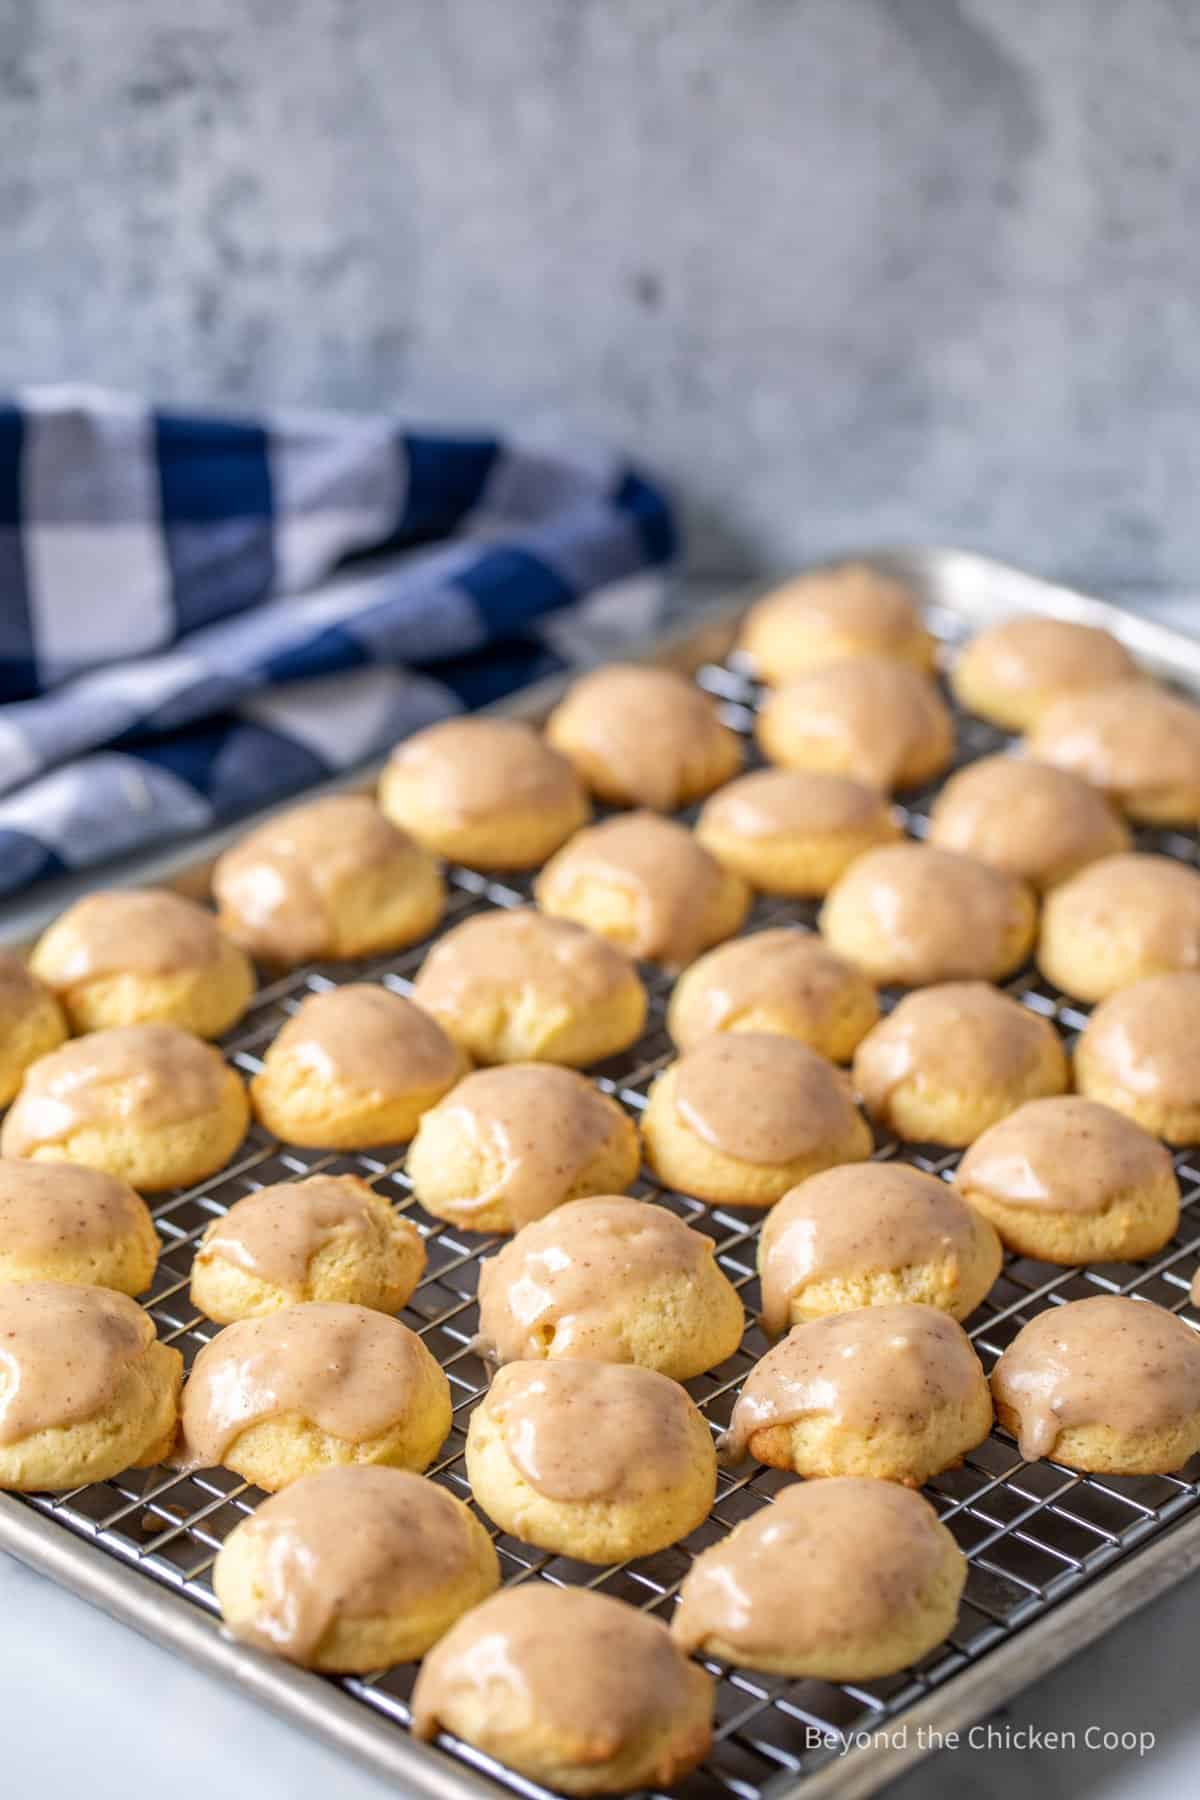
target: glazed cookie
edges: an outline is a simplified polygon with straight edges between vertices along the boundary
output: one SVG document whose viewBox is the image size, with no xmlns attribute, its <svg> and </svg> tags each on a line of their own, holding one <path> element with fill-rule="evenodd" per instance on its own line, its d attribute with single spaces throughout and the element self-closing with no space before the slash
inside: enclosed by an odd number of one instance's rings
<svg viewBox="0 0 1200 1800">
<path fill-rule="evenodd" d="M 1135 853 L 1108 857 L 1092 864 L 1046 897 L 1037 952 L 1038 967 L 1052 984 L 1080 999 L 1093 1003 L 1148 976 L 1200 968 L 1200 873 L 1167 856 Z"/>
<path fill-rule="evenodd" d="M 655 1079 L 642 1120 L 643 1147 L 648 1165 L 664 1185 L 717 1204 L 767 1208 L 805 1177 L 840 1163 L 862 1161 L 871 1154 L 873 1135 L 855 1106 L 847 1076 L 796 1040 L 759 1033 L 722 1033 L 703 1040 Z"/>
<path fill-rule="evenodd" d="M 0 1133 L 0 1152 L 6 1156 L 53 1162 L 79 1163 L 108 1172 L 143 1192 L 193 1185 L 223 1167 L 241 1143 L 249 1122 L 249 1106 L 243 1082 L 214 1048 L 173 1025 L 139 1025 L 97 1031 L 67 1044 L 31 1066 Z"/>
<path fill-rule="evenodd" d="M 706 1757 L 712 1739 L 713 1679 L 679 1650 L 662 1621 L 605 1594 L 533 1581 L 503 1590 L 460 1620 L 425 1659 L 412 1698 L 414 1736 L 429 1741 L 445 1730 L 523 1776 L 557 1792 L 577 1796 L 671 1787 Z"/>
<path fill-rule="evenodd" d="M 889 1304 L 829 1315 L 796 1326 L 752 1370 L 739 1394 L 722 1449 L 734 1463 L 746 1457 L 808 1477 L 855 1475 L 919 1486 L 936 1474 L 955 1466 L 988 1435 L 993 1417 L 987 1379 L 964 1329 L 945 1312 L 922 1304 Z"/>
<path fill-rule="evenodd" d="M 953 1179 L 965 1200 L 993 1223 L 1005 1244 L 1020 1255 L 1062 1265 L 1135 1260 L 1159 1251 L 1173 1235 L 1179 1218 L 1179 1188 L 1170 1154 L 1153 1136 L 1113 1109 L 1083 1097 L 1067 1095 L 1028 1102 L 981 1135 L 960 1163 Z"/>
<path fill-rule="evenodd" d="M 278 1183 L 247 1195 L 207 1227 L 193 1258 L 190 1293 L 193 1305 L 220 1324 L 270 1313 L 286 1305 L 307 1301 L 341 1301 L 395 1314 L 408 1302 L 424 1270 L 427 1254 L 419 1231 L 358 1177 L 319 1174 L 298 1182 Z"/>
<path fill-rule="evenodd" d="M 768 1033 L 793 1038 L 834 1062 L 848 1062 L 858 1044 L 880 1017 L 876 993 L 860 970 L 832 953 L 817 935 L 787 926 L 756 932 L 712 950 L 689 968 L 673 986 L 667 1013 L 667 1029 L 678 1050 L 687 1051 L 718 1031 Z"/>
<path fill-rule="evenodd" d="M 1039 718 L 1026 741 L 1026 752 L 1035 760 L 1066 768 L 1107 793 L 1133 819 L 1150 824 L 1195 826 L 1200 819 L 1200 708 L 1146 681 L 1123 681 L 1059 700 Z"/>
<path fill-rule="evenodd" d="M 723 868 L 684 825 L 642 810 L 615 817 L 578 834 L 544 867 L 533 888 L 541 911 L 587 927 L 637 958 L 679 967 L 739 929 L 753 898 L 745 880 Z"/>
<path fill-rule="evenodd" d="M 1075 1080 L 1079 1092 L 1124 1114 L 1155 1135 L 1177 1145 L 1200 1143 L 1200 1062 L 1195 1049 L 1200 1040 L 1200 973 L 1179 973 L 1147 978 L 1109 997 L 1094 1010 L 1075 1048 Z"/>
<path fill-rule="evenodd" d="M 767 1216 L 758 1246 L 764 1331 L 773 1338 L 808 1320 L 873 1305 L 915 1302 L 938 1307 L 960 1321 L 974 1312 L 999 1275 L 1003 1252 L 995 1230 L 939 1179 L 902 1164 L 871 1162 L 824 1171 L 792 1189 Z"/>
<path fill-rule="evenodd" d="M 550 918 L 531 909 L 494 909 L 469 918 L 442 937 L 425 959 L 413 988 L 415 998 L 476 1061 L 489 1064 L 535 1060 L 584 1067 L 630 1047 L 639 1037 L 646 1018 L 647 997 L 632 960 L 614 945 L 570 921 Z"/>
<path fill-rule="evenodd" d="M 862 562 L 849 562 L 800 574 L 764 596 L 746 615 L 737 646 L 762 680 L 775 685 L 787 682 L 813 669 L 864 655 L 890 658 L 926 672 L 935 667 L 936 644 L 924 627 L 914 597 L 903 583 Z"/>
<path fill-rule="evenodd" d="M 569 1201 L 590 1195 L 621 1192 L 634 1180 L 640 1163 L 640 1146 L 635 1125 L 618 1104 L 579 1073 L 553 1064 L 512 1064 L 475 1072 L 463 1079 L 447 1098 L 423 1116 L 406 1163 L 416 1198 L 429 1214 L 476 1232 L 513 1232 Z"/>
<path fill-rule="evenodd" d="M 396 747 L 380 779 L 379 800 L 385 815 L 428 849 L 451 860 L 484 869 L 535 868 L 588 819 L 591 807 L 570 761 L 548 745 L 532 726 L 517 720 L 487 717 L 453 719 L 425 728 Z"/>
<path fill-rule="evenodd" d="M 771 692 L 757 718 L 757 738 L 766 759 L 787 769 L 819 771 L 853 777 L 884 791 L 920 786 L 941 772 L 953 758 L 954 736 L 952 719 L 933 682 L 914 669 L 881 657 L 862 657 L 817 669 Z"/>
<path fill-rule="evenodd" d="M 53 1281 L 111 1288 L 133 1296 L 149 1287 L 159 1255 L 159 1240 L 148 1209 L 131 1187 L 101 1170 L 69 1164 L 0 1159 L 0 1281 Z"/>
<path fill-rule="evenodd" d="M 1092 1472 L 1131 1475 L 1176 1472 L 1200 1449 L 1200 1335 L 1177 1316 L 1150 1302 L 1111 1294 L 1049 1306 L 1024 1326 L 997 1363 L 991 1379 L 999 1424 L 1017 1438 L 1022 1457 L 1029 1461 L 1046 1457 L 1066 1467 Z"/>
<path fill-rule="evenodd" d="M 1135 660 L 1113 635 L 1104 629 L 1042 615 L 1022 614 L 1004 620 L 976 635 L 956 661 L 950 679 L 962 707 L 1010 731 L 1026 731 L 1058 700 L 1068 694 L 1079 694 L 1137 674 Z"/>
<path fill-rule="evenodd" d="M 708 1425 L 682 1385 L 638 1364 L 563 1360 L 512 1363 L 498 1370 L 488 1392 L 471 1413 L 466 1449 L 467 1471 L 475 1501 L 501 1530 L 540 1549 L 587 1563 L 608 1564 L 650 1554 L 682 1539 L 705 1520 L 716 1496 L 716 1452 Z"/>
<path fill-rule="evenodd" d="M 130 1467 L 149 1467 L 166 1457 L 174 1440 L 182 1365 L 181 1353 L 157 1341 L 153 1319 L 132 1299 L 111 1289 L 47 1281 L 0 1284 L 0 1337 L 4 1378 L 0 1380 L 0 1489 L 27 1491 L 68 1489 L 109 1479 Z"/>
<path fill-rule="evenodd" d="M 255 990 L 254 973 L 246 954 L 221 931 L 212 913 L 171 890 L 130 890 L 92 893 L 72 906 L 41 936 L 30 957 L 31 971 L 57 995 L 75 1032 L 158 1023 L 174 1025 L 208 1038 L 220 1036 L 242 1016 Z"/>
<path fill-rule="evenodd" d="M 359 1305 L 315 1302 L 295 1305 L 229 1325 L 201 1350 L 193 1366 L 181 1400 L 181 1462 L 190 1469 L 222 1465 L 270 1493 L 320 1468 L 375 1463 L 419 1471 L 431 1464 L 451 1428 L 451 1400 L 447 1378 L 420 1338 L 394 1318 Z"/>
<path fill-rule="evenodd" d="M 891 1674 L 918 1662 L 953 1631 L 967 1574 L 967 1559 L 925 1498 L 891 1482 L 837 1476 L 823 1481 L 789 1484 L 767 1505 L 701 1554 L 685 1578 L 671 1623 L 672 1636 L 685 1652 L 773 1674 L 837 1682 L 857 1682 Z"/>
<path fill-rule="evenodd" d="M 956 980 L 1000 980 L 1021 966 L 1033 946 L 1038 908 L 1032 891 L 1024 882 L 974 859 L 924 845 L 904 844 L 873 850 L 858 860 L 832 889 L 821 912 L 820 928 L 830 945 L 881 985 L 917 986 Z"/>
<path fill-rule="evenodd" d="M 631 1197 L 605 1196 L 571 1202 L 521 1230 L 508 1245 L 479 1265 L 479 1350 L 500 1363 L 565 1358 L 636 1364 L 683 1382 L 709 1370 L 733 1354 L 741 1340 L 745 1320 L 740 1298 L 715 1260 L 713 1240 L 661 1206 Z"/>
<path fill-rule="evenodd" d="M 337 794 L 321 797 L 278 814 L 246 836 L 216 862 L 211 880 L 220 924 L 227 935 L 263 964 L 284 968 L 310 961 L 361 958 L 397 950 L 423 938 L 440 920 L 445 906 L 445 885 L 436 859 L 387 819 L 367 795 Z"/>
<path fill-rule="evenodd" d="M 659 812 L 671 812 L 702 798 L 740 771 L 742 752 L 737 735 L 719 721 L 715 702 L 691 682 L 669 669 L 614 664 L 589 673 L 575 683 L 547 721 L 546 739 L 572 762 L 580 778 L 597 798 L 610 805 L 646 807 Z"/>
<path fill-rule="evenodd" d="M 262 1504 L 225 1539 L 211 1576 L 225 1625 L 235 1638 L 322 1673 L 361 1673 L 421 1658 L 462 1615 L 499 1587 L 499 1563 L 488 1533 L 469 1508 L 449 1491 L 413 1473 L 391 1467 L 334 1467 L 302 1478 Z"/>
<path fill-rule="evenodd" d="M 433 1017 L 412 1001 L 382 986 L 355 983 L 310 995 L 283 1027 L 266 1053 L 261 1071 L 251 1082 L 251 1093 L 258 1120 L 280 1140 L 317 1148 L 352 1149 L 403 1142 L 412 1137 L 422 1114 L 442 1098 L 467 1069 L 466 1057 Z"/>
<path fill-rule="evenodd" d="M 0 1107 L 7 1105 L 14 1097 L 29 1066 L 61 1045 L 68 1036 L 67 1025 L 58 1001 L 29 971 L 18 956 L 0 950 Z"/>
<path fill-rule="evenodd" d="M 909 995 L 860 1043 L 853 1066 L 854 1085 L 871 1120 L 908 1141 L 964 1146 L 1029 1099 L 1064 1093 L 1070 1084 L 1069 1063 L 1053 1024 L 1009 996 L 981 982 L 943 984 Z"/>
<path fill-rule="evenodd" d="M 845 776 L 805 770 L 767 769 L 745 775 L 721 790 L 706 803 L 696 826 L 696 839 L 726 867 L 764 892 L 804 898 L 823 896 L 854 859 L 873 847 L 898 840 L 903 834 L 890 805 L 877 788 Z"/>
<path fill-rule="evenodd" d="M 931 810 L 929 841 L 939 848 L 969 855 L 1043 891 L 1063 882 L 1089 864 L 1130 849 L 1132 841 L 1127 827 L 1100 792 L 1070 772 L 1013 756 L 999 755 L 980 759 L 951 776 Z"/>
</svg>

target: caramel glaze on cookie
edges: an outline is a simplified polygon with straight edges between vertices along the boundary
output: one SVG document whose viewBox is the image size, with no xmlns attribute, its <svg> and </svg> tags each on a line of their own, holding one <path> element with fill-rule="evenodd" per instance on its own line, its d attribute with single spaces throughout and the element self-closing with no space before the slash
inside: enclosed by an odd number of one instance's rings
<svg viewBox="0 0 1200 1800">
<path fill-rule="evenodd" d="M 222 928 L 249 952 L 270 966 L 289 967 L 314 959 L 359 957 L 399 948 L 423 936 L 441 918 L 445 888 L 437 863 L 408 834 L 389 821 L 366 794 L 326 794 L 269 819 L 222 855 L 213 869 L 213 888 Z"/>
<path fill-rule="evenodd" d="M 327 1652 L 333 1635 L 392 1619 L 405 1622 L 432 1619 L 432 1636 L 449 1604 L 452 1618 L 496 1589 L 499 1571 L 489 1538 L 464 1504 L 444 1489 L 406 1470 L 359 1467 L 328 1469 L 301 1479 L 263 1503 L 237 1527 L 234 1553 L 219 1556 L 214 1578 L 227 1626 L 237 1638 L 303 1666 L 354 1669 L 371 1665 Z M 257 1577 L 251 1605 L 232 1571 L 236 1560 Z"/>
<path fill-rule="evenodd" d="M 425 1386 L 430 1355 L 418 1337 L 395 1319 L 359 1306 L 313 1301 L 228 1326 L 203 1348 L 195 1362 L 183 1396 L 181 1454 L 186 1467 L 219 1466 L 241 1434 L 263 1421 L 289 1415 L 309 1421 L 343 1443 L 362 1445 L 385 1434 L 416 1400 Z"/>
<path fill-rule="evenodd" d="M 577 680 L 546 723 L 547 740 L 570 759 L 585 784 L 602 800 L 610 804 L 648 807 L 659 812 L 671 812 L 705 795 L 738 772 L 742 751 L 737 735 L 719 720 L 713 698 L 678 673 L 667 669 L 614 664 L 591 672 Z"/>
<path fill-rule="evenodd" d="M 936 1308 L 902 1303 L 836 1314 L 798 1326 L 753 1368 L 736 1402 L 723 1451 L 734 1464 L 745 1458 L 756 1432 L 767 1426 L 791 1423 L 811 1411 L 826 1413 L 852 1429 L 869 1433 L 884 1411 L 917 1416 L 939 1401 L 968 1400 L 979 1378 L 979 1362 L 960 1326 Z"/>
<path fill-rule="evenodd" d="M 768 1214 L 760 1242 L 759 1263 L 765 1333 L 775 1339 L 800 1317 L 810 1317 L 876 1302 L 888 1302 L 910 1297 L 941 1306 L 959 1320 L 972 1312 L 999 1274 L 1002 1250 L 994 1231 L 942 1181 L 903 1164 L 868 1162 L 827 1170 L 794 1187 Z M 824 1291 L 843 1297 L 842 1304 L 812 1304 Z M 904 1281 L 922 1283 L 923 1292 L 902 1295 Z"/>
<path fill-rule="evenodd" d="M 0 1395 L 0 1445 L 10 1445 L 37 1432 L 94 1419 L 113 1400 L 127 1374 L 157 1337 L 153 1319 L 133 1300 L 112 1290 L 47 1281 L 0 1285 L 0 1341 L 3 1345 L 3 1368 L 8 1378 Z"/>
<path fill-rule="evenodd" d="M 832 889 L 820 914 L 820 928 L 831 948 L 859 966 L 875 982 L 913 987 L 957 980 L 999 980 L 1021 965 L 1033 943 L 1037 912 L 1033 891 L 1022 881 L 975 859 L 926 845 L 908 843 L 872 850 L 855 861 Z"/>
<path fill-rule="evenodd" d="M 711 1744 L 712 1678 L 678 1649 L 664 1624 L 631 1606 L 595 1591 L 558 1587 L 536 1580 L 503 1590 L 465 1616 L 425 1659 L 413 1696 L 413 1734 L 427 1741 L 446 1729 L 544 1785 L 568 1794 L 624 1793 L 647 1785 L 669 1787 L 703 1759 Z"/>
<path fill-rule="evenodd" d="M 677 967 L 688 963 L 715 942 L 732 935 L 749 909 L 752 894 L 741 877 L 724 869 L 685 826 L 645 810 L 609 819 L 577 834 L 546 865 L 534 884 L 535 898 L 548 915 L 570 918 L 613 940 L 632 956 Z"/>
<path fill-rule="evenodd" d="M 1095 1008 L 1076 1046 L 1075 1067 L 1078 1092 L 1117 1109 L 1172 1145 L 1200 1142 L 1200 1066 L 1195 1049 L 1200 1038 L 1200 972 L 1178 972 L 1146 978 L 1113 994 Z"/>
<path fill-rule="evenodd" d="M 1021 1453 L 1028 1461 L 1051 1456 L 1071 1466 L 1130 1472 L 1169 1472 L 1181 1466 L 1200 1445 L 1200 1336 L 1179 1317 L 1152 1303 L 1112 1294 L 1049 1307 L 1025 1325 L 997 1363 L 991 1379 L 1000 1422 L 1017 1436 Z"/>
<path fill-rule="evenodd" d="M 1013 756 L 997 755 L 973 762 L 950 777 L 931 809 L 929 841 L 936 847 L 969 855 L 1045 891 L 1075 874 L 1086 865 L 1132 848 L 1130 832 L 1103 794 L 1071 772 Z"/>
<path fill-rule="evenodd" d="M 785 926 L 751 933 L 716 948 L 692 965 L 673 987 L 666 1024 L 673 1041 L 681 1051 L 690 1050 L 706 1038 L 720 1032 L 765 1032 L 793 1038 L 834 1062 L 847 1062 L 862 1038 L 879 1019 L 876 993 L 862 972 L 830 950 L 819 936 L 797 927 Z"/>
<path fill-rule="evenodd" d="M 1133 819 L 1152 824 L 1195 825 L 1200 818 L 1200 707 L 1145 680 L 1124 680 L 1060 699 L 1035 722 L 1024 747 L 1031 758 L 1070 770 L 1104 791 Z"/>
</svg>

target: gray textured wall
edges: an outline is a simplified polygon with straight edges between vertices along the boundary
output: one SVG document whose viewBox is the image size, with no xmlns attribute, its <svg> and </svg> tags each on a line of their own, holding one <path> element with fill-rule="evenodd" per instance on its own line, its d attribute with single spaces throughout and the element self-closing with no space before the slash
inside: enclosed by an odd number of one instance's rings
<svg viewBox="0 0 1200 1800">
<path fill-rule="evenodd" d="M 1200 125 L 1200 6 L 1186 0 L 398 0 L 0 0 L 0 381 L 77 378 L 136 386 L 173 399 L 385 405 L 433 416 L 562 424 L 626 441 L 675 478 L 687 500 L 696 564 L 724 570 L 886 538 L 952 538 L 1106 586 L 1200 584 Z"/>
</svg>

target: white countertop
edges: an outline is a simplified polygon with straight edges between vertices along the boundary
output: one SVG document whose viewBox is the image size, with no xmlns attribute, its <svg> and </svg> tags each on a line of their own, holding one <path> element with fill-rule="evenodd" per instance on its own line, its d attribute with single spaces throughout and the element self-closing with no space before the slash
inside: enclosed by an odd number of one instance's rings
<svg viewBox="0 0 1200 1800">
<path fill-rule="evenodd" d="M 128 1800 L 131 1793 L 154 1795 L 185 1783 L 187 1795 L 233 1800 L 311 1800 L 334 1792 L 339 1800 L 377 1800 L 396 1791 L 308 1737 L 0 1553 L 0 1709 L 5 1737 L 4 1793 L 88 1796 L 86 1800 Z M 1200 1581 L 1197 1576 L 1024 1693 L 991 1722 L 1003 1738 L 1000 1748 L 960 1748 L 919 1765 L 893 1789 L 897 1800 L 991 1800 L 1033 1790 L 1044 1800 L 1086 1795 L 1114 1800 L 1167 1800 L 1194 1787 L 1200 1744 L 1195 1671 L 1200 1655 Z M 1154 1733 L 1155 1745 L 1146 1753 L 1086 1748 L 1082 1740 L 1088 1727 L 1118 1733 Z M 1200 630 L 1200 601 L 1154 598 L 1145 609 Z M 1024 1747 L 1028 1734 L 1068 1729 L 1079 1733 L 1079 1748 Z"/>
</svg>

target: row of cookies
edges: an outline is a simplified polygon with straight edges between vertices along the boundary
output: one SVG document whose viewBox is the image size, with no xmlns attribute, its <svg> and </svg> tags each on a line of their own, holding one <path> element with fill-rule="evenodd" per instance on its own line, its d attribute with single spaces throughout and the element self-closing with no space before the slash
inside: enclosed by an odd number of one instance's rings
<svg viewBox="0 0 1200 1800">
<path fill-rule="evenodd" d="M 937 649 L 904 582 L 866 565 L 852 564 L 810 572 L 776 589 L 749 611 L 741 630 L 738 649 L 747 667 L 771 689 L 764 711 L 763 749 L 771 761 L 862 775 L 884 789 L 921 785 L 949 764 L 950 724 L 920 681 L 936 667 Z M 1007 732 L 1024 733 L 1030 758 L 1080 777 L 1138 823 L 1195 826 L 1200 817 L 1200 709 L 1145 678 L 1129 651 L 1107 629 L 1084 621 L 1019 613 L 979 632 L 949 667 L 949 683 L 963 708 Z"/>
<path fill-rule="evenodd" d="M 668 1017 L 684 1052 L 655 1082 L 642 1123 L 646 1160 L 667 1186 L 724 1204 L 763 1206 L 818 1169 L 869 1156 L 872 1140 L 845 1079 L 802 1038 L 818 1022 L 821 1051 L 854 1055 L 854 1083 L 873 1118 L 905 1138 L 964 1146 L 1030 1100 L 1063 1093 L 1068 1084 L 1065 1054 L 1049 1022 L 985 985 L 952 984 L 910 995 L 886 1019 L 860 1031 L 875 1015 L 871 992 L 809 936 L 785 930 L 742 941 L 698 964 L 678 985 Z M 483 1229 L 503 1229 L 574 1194 L 622 1189 L 636 1172 L 638 1153 L 632 1125 L 606 1096 L 564 1070 L 521 1067 L 482 1071 L 463 1082 L 463 1053 L 420 1007 L 385 988 L 354 984 L 310 997 L 276 1040 L 253 1087 L 259 1116 L 284 1139 L 327 1149 L 416 1140 L 409 1162 L 418 1197 L 434 1215 Z M 172 1026 L 96 1032 L 35 1065 L 5 1123 L 1 1141 L 6 1155 L 87 1162 L 144 1189 L 177 1185 L 223 1166 L 242 1138 L 247 1116 L 243 1085 L 212 1050 Z M 1103 1004 L 1082 1036 L 1076 1061 L 1081 1092 L 1180 1142 L 1195 1130 L 1196 1105 L 1187 1101 L 1189 991 L 1200 978 L 1179 975 L 1140 984 Z M 1090 1221 L 1073 1201 L 1056 1206 L 1053 1181 L 1042 1196 L 1010 1198 L 1009 1240 L 1024 1251 L 1080 1261 L 1094 1254 L 1145 1254 L 1170 1234 L 1171 1219 L 1160 1205 L 1129 1211 L 1129 1195 L 1095 1181 Z M 586 934 L 519 911 L 487 914 L 458 929 L 516 948 L 563 937 L 634 983 L 633 969 Z M 1056 1130 L 1062 1168 L 1077 1166 L 1089 1132 L 1113 1138 L 1117 1123 L 1097 1110 L 1062 1105 L 1026 1125 L 1019 1114 L 1010 1139 Z M 510 955 L 487 979 L 492 986 L 519 979 L 522 965 Z M 788 1015 L 788 970 L 795 971 L 796 1011 Z M 589 1030 L 605 1016 L 593 1007 Z"/>
</svg>

